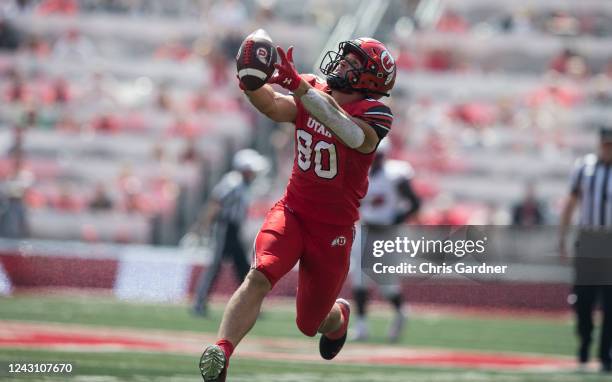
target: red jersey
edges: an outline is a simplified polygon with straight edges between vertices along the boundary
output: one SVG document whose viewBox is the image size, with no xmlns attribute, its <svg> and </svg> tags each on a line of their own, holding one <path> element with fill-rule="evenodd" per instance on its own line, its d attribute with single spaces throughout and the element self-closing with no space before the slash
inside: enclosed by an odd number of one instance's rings
<svg viewBox="0 0 612 382">
<path fill-rule="evenodd" d="M 293 169 L 284 198 L 285 204 L 300 216 L 311 220 L 338 225 L 352 225 L 359 217 L 360 200 L 365 196 L 368 188 L 368 173 L 375 153 L 364 154 L 348 147 L 337 138 L 324 126 L 309 114 L 300 101 L 296 99 L 298 112 L 295 122 L 295 155 Z M 387 106 L 377 100 L 365 98 L 341 106 L 350 116 L 364 120 L 372 126 L 381 138 L 390 130 L 393 118 L 391 111 Z M 307 75 L 302 77 L 318 90 L 328 91 L 326 83 L 316 76 Z"/>
</svg>

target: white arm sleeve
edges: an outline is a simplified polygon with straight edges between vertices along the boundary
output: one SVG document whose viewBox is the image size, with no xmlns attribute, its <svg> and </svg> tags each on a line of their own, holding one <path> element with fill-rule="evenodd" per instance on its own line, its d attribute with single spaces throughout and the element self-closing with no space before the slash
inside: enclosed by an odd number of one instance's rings
<svg viewBox="0 0 612 382">
<path fill-rule="evenodd" d="M 331 130 L 349 147 L 354 149 L 359 147 L 365 142 L 365 135 L 362 129 L 344 114 L 332 105 L 314 88 L 311 88 L 299 98 L 307 111 L 324 125 Z"/>
</svg>

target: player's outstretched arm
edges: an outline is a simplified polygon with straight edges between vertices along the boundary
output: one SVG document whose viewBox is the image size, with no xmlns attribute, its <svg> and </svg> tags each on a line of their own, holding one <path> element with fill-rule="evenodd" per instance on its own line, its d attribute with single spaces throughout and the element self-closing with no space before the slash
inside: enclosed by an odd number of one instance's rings
<svg viewBox="0 0 612 382">
<path fill-rule="evenodd" d="M 366 122 L 348 115 L 335 101 L 331 96 L 315 89 L 300 77 L 293 63 L 293 47 L 289 48 L 286 54 L 282 48 L 276 47 L 282 63 L 275 65 L 277 72 L 269 81 L 280 85 L 293 92 L 295 97 L 299 98 L 307 111 L 321 123 L 331 130 L 333 134 L 337 137 L 347 146 L 361 152 L 366 153 L 372 152 L 378 143 L 379 139 L 375 131 Z"/>
<path fill-rule="evenodd" d="M 294 98 L 274 91 L 270 85 L 265 85 L 258 89 L 253 91 L 243 90 L 254 107 L 269 118 L 277 122 L 294 122 L 297 115 L 297 107 Z"/>
<path fill-rule="evenodd" d="M 334 98 L 327 94 L 312 87 L 304 81 L 302 82 L 307 86 L 301 85 L 304 89 L 298 89 L 295 94 L 298 96 L 303 92 L 303 94 L 300 98 L 306 109 L 320 122 L 327 127 L 344 143 L 348 146 L 362 153 L 370 153 L 375 150 L 380 139 L 375 131 L 367 122 L 349 115 L 338 105 Z M 362 143 L 355 147 L 350 144 L 350 138 L 361 137 L 360 129 L 363 134 L 363 141 L 356 141 L 354 144 Z"/>
</svg>

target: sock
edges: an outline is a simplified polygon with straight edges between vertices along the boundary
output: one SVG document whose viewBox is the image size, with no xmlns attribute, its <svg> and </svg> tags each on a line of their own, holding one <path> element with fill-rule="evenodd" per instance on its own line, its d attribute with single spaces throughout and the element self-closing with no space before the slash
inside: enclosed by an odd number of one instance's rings
<svg viewBox="0 0 612 382">
<path fill-rule="evenodd" d="M 340 304 L 335 304 L 339 306 L 341 314 L 341 323 L 340 328 L 332 332 L 324 334 L 328 339 L 335 340 L 340 338 L 345 335 L 346 332 L 348 327 L 348 320 L 346 316 L 344 305 Z"/>
<path fill-rule="evenodd" d="M 354 289 L 353 294 L 357 307 L 357 314 L 362 317 L 366 317 L 366 306 L 368 295 L 368 291 L 365 289 L 361 288 L 358 288 Z"/>
<path fill-rule="evenodd" d="M 224 351 L 226 358 L 226 363 L 229 364 L 229 360 L 234 351 L 234 345 L 229 341 L 225 339 L 220 340 L 215 343 Z"/>
</svg>

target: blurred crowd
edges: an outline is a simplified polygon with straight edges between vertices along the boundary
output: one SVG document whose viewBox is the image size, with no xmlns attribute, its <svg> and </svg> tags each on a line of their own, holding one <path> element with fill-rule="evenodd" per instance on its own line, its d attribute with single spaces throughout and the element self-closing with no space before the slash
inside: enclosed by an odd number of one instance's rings
<svg viewBox="0 0 612 382">
<path fill-rule="evenodd" d="M 536 33 L 545 35 L 565 37 L 570 36 L 593 36 L 603 38 L 612 36 L 612 15 L 601 12 L 597 9 L 588 8 L 567 10 L 563 9 L 537 8 L 533 4 L 527 5 L 517 2 L 513 9 L 500 11 L 500 7 L 493 4 L 484 7 L 476 12 L 468 8 L 464 15 L 461 11 L 450 8 L 445 10 L 436 26 L 436 30 L 445 33 L 467 33 L 474 30 L 486 29 L 505 34 L 523 34 L 527 35 Z"/>
<path fill-rule="evenodd" d="M 19 215 L 43 211 L 75 216 L 106 214 L 125 216 L 124 220 L 140 215 L 151 221 L 167 220 L 166 226 L 180 226 L 165 244 L 176 242 L 191 221 L 214 181 L 225 169 L 232 152 L 254 140 L 270 141 L 254 134 L 257 116 L 246 104 L 234 83 L 233 60 L 249 23 L 247 11 L 262 22 L 274 17 L 266 2 L 218 1 L 178 1 L 171 4 L 163 1 L 16 1 L 0 5 L 0 141 L 6 148 L 0 160 L 0 177 L 3 181 L 2 200 L 14 200 L 19 206 Z M 115 15 L 141 18 L 148 27 L 155 27 L 146 17 L 159 17 L 167 30 L 177 30 L 184 19 L 195 20 L 196 30 L 150 36 L 143 30 L 127 35 L 125 41 L 110 40 L 83 21 L 83 17 L 101 17 L 108 14 L 111 18 L 104 26 L 113 28 Z M 66 239 L 128 241 L 135 239 L 115 231 L 110 235 L 100 234 L 93 223 Z M 22 228 L 10 236 L 17 237 L 30 235 L 46 237 L 45 229 L 29 229 L 24 216 Z M 14 212 L 0 209 L 0 226 L 15 228 Z M 10 185 L 25 173 L 29 180 L 18 189 Z M 212 36 L 197 29 L 200 22 L 214 27 Z M 151 226 L 147 241 L 154 242 L 155 227 Z M 129 20 L 123 19 L 123 28 L 129 28 Z M 68 21 L 57 26 L 52 20 Z M 34 20 L 44 26 L 37 29 Z"/>
<path fill-rule="evenodd" d="M 15 58 L 57 63 L 52 69 L 66 62 L 91 62 L 102 57 L 96 39 L 85 35 L 77 27 L 68 27 L 55 34 L 39 34 L 27 28 L 18 28 L 11 18 L 11 12 L 39 15 L 57 14 L 72 15 L 82 10 L 78 8 L 85 3 L 73 1 L 54 1 L 25 2 L 1 9 L 0 26 L 0 86 L 2 135 L 6 149 L 0 160 L 0 177 L 4 179 L 2 188 L 3 206 L 0 216 L 3 236 L 19 237 L 30 234 L 24 215 L 27 210 L 51 210 L 66 214 L 105 213 L 138 214 L 153 218 L 161 214 L 173 217 L 178 207 L 180 193 L 187 183 L 199 193 L 198 185 L 204 182 L 202 171 L 204 157 L 199 144 L 200 139 L 210 133 L 214 120 L 207 116 L 220 109 L 227 113 L 240 113 L 241 103 L 237 96 L 212 97 L 209 89 L 227 86 L 230 53 L 197 55 L 192 47 L 180 41 L 162 41 L 150 51 L 148 59 L 178 63 L 188 60 L 202 60 L 202 64 L 211 69 L 211 78 L 202 87 L 191 89 L 173 86 L 172 79 L 155 81 L 145 76 L 128 81 L 109 70 L 88 70 L 77 75 L 68 71 L 56 72 L 44 66 L 36 67 L 21 65 Z M 137 158 L 130 157 L 130 144 L 134 139 L 146 142 L 146 153 Z M 190 166 L 198 179 L 185 181 L 178 170 Z M 105 136 L 115 138 L 116 151 L 95 142 Z M 94 5 L 110 10 L 121 6 L 120 2 L 101 1 Z M 71 151 L 60 145 L 62 141 L 86 144 Z M 98 238 L 89 231 L 70 237 L 78 239 Z M 55 144 L 34 143 L 53 136 L 59 137 Z M 100 172 L 109 171 L 105 162 L 114 163 L 111 174 L 95 174 L 97 166 Z M 117 233 L 117 241 L 131 240 Z M 148 172 L 149 163 L 157 168 Z M 214 49 L 223 50 L 223 43 Z"/>
<path fill-rule="evenodd" d="M 529 201 L 528 211 L 537 210 L 537 218 L 525 219 L 540 224 L 556 222 L 572 160 L 594 148 L 594 128 L 599 122 L 609 120 L 612 116 L 607 110 L 612 102 L 612 44 L 610 40 L 612 14 L 604 2 L 591 2 L 583 7 L 563 6 L 541 2 L 489 5 L 482 2 L 449 2 L 450 6 L 442 7 L 434 20 L 422 20 L 417 17 L 399 20 L 390 38 L 396 46 L 398 66 L 403 72 L 406 95 L 396 92 L 391 102 L 400 110 L 401 132 L 393 135 L 395 155 L 410 160 L 422 177 L 415 182 L 428 201 L 430 217 L 427 208 L 421 215 L 422 223 L 440 222 L 438 216 L 452 216 L 451 222 L 487 224 L 509 224 L 520 221 L 517 212 L 523 193 Z"/>
<path fill-rule="evenodd" d="M 196 209 L 206 196 L 206 188 L 227 165 L 225 157 L 242 146 L 253 146 L 271 157 L 280 188 L 288 173 L 292 155 L 290 127 L 272 125 L 249 107 L 234 82 L 234 56 L 244 36 L 255 24 L 289 30 L 308 25 L 321 39 L 336 20 L 325 16 L 325 2 L 230 1 L 54 0 L 31 1 L 9 1 L 0 5 L 0 118 L 2 208 L 0 225 L 19 231 L 1 234 L 15 236 L 30 235 L 25 211 L 50 210 L 66 213 L 111 213 L 172 216 L 175 225 L 178 208 Z M 544 193 L 566 179 L 563 167 L 551 175 L 550 182 L 534 173 L 513 179 L 513 191 L 498 198 L 469 192 L 469 184 L 499 171 L 494 163 L 481 163 L 475 167 L 469 154 L 493 151 L 511 157 L 566 154 L 569 158 L 584 150 L 585 118 L 591 107 L 606 108 L 612 101 L 612 51 L 606 38 L 612 32 L 610 15 L 596 7 L 577 10 L 517 7 L 512 10 L 444 8 L 436 22 L 425 28 L 414 16 L 411 33 L 397 26 L 389 36 L 376 36 L 392 45 L 400 73 L 394 96 L 389 101 L 396 112 L 391 156 L 409 160 L 417 171 L 414 188 L 427 201 L 418 221 L 426 224 L 511 223 L 524 189 L 534 198 L 544 189 L 542 209 L 551 211 L 535 221 L 554 222 L 558 200 Z M 154 15 L 163 27 L 176 33 L 131 32 L 121 39 L 104 36 L 102 19 L 110 17 L 110 25 L 128 31 L 132 19 L 143 21 L 145 26 L 158 27 L 148 20 Z M 181 192 L 192 187 L 188 207 L 180 199 Z M 338 0 L 337 12 L 350 11 L 350 4 Z M 505 45 L 509 36 L 521 36 L 521 43 Z M 196 28 L 180 32 L 180 25 L 191 22 Z M 581 41 L 604 45 L 599 51 Z M 529 40 L 546 47 L 530 49 Z M 255 202 L 253 216 L 264 212 Z M 76 239 L 99 236 L 79 233 Z M 188 226 L 190 217 L 181 217 L 183 226 Z M 317 50 L 320 39 L 311 38 Z"/>
</svg>

